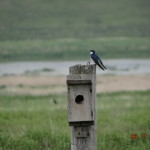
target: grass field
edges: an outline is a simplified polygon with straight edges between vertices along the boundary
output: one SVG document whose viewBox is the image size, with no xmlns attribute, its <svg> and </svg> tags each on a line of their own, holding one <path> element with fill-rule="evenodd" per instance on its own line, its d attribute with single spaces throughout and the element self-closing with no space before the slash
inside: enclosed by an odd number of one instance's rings
<svg viewBox="0 0 150 150">
<path fill-rule="evenodd" d="M 17 61 L 52 61 L 57 60 L 61 61 L 66 60 L 89 60 L 89 49 L 96 49 L 98 54 L 103 58 L 150 58 L 150 0 L 134 0 L 106 0 L 88 0 L 84 1 L 78 0 L 13 0 L 0 0 L 0 62 Z M 45 76 L 41 78 L 30 77 L 24 79 L 16 77 L 10 78 L 1 77 L 0 88 L 0 150 L 70 150 L 70 130 L 67 120 L 67 100 L 64 76 L 62 80 L 55 79 L 56 85 L 53 81 L 55 77 L 48 80 Z M 149 82 L 149 75 L 134 77 L 115 77 L 111 78 L 107 77 L 102 80 L 98 79 L 98 92 L 102 89 L 103 92 L 109 91 L 110 93 L 97 93 L 97 134 L 98 140 L 97 144 L 98 150 L 148 150 L 150 147 L 150 119 L 149 115 L 150 101 L 150 94 L 148 82 Z M 131 134 L 137 134 L 138 138 L 134 139 L 129 138 Z M 141 137 L 142 133 L 148 137 Z M 129 90 L 119 92 L 117 90 Z M 124 88 L 118 89 L 119 85 Z M 140 90 L 138 91 L 128 91 L 130 90 Z M 124 83 L 130 82 L 129 85 Z M 114 90 L 118 92 L 110 92 Z M 113 84 L 106 84 L 109 82 Z M 133 83 L 131 80 L 134 78 Z"/>
<path fill-rule="evenodd" d="M 57 60 L 61 61 L 62 60 L 89 60 L 89 50 L 92 49 L 96 49 L 98 54 L 103 58 L 150 58 L 150 38 L 121 38 L 117 37 L 119 38 L 108 38 L 86 39 L 66 39 L 44 40 L 35 40 L 13 41 L 6 41 L 0 42 L 0 61 L 14 61 L 43 60 L 47 60 L 52 61 Z"/>
<path fill-rule="evenodd" d="M 68 38 L 87 38 L 111 36 L 115 36 L 140 37 L 150 37 L 150 19 L 149 21 L 150 13 L 149 9 L 150 7 L 150 1 L 146 0 L 144 2 L 141 0 L 125 0 L 127 1 L 119 0 L 113 0 L 115 1 L 107 0 L 108 1 L 102 0 L 103 1 L 95 0 L 91 1 L 91 0 L 82 1 L 78 0 L 74 1 L 75 0 L 49 0 L 25 0 L 27 1 L 19 0 L 6 0 L 0 2 L 0 16 L 1 20 L 0 25 L 0 40 L 4 41 L 11 40 L 40 39 L 45 39 Z"/>
<path fill-rule="evenodd" d="M 23 96 L 11 95 L 0 95 L 0 99 L 1 103 L 0 108 L 0 150 L 47 150 L 49 149 L 54 150 L 70 150 L 70 132 L 69 127 L 67 121 L 67 104 L 66 95 L 62 94 L 61 95 L 57 95 L 37 96 L 21 95 Z M 98 149 L 105 150 L 111 149 L 112 150 L 142 150 L 148 150 L 150 145 L 150 124 L 149 111 L 150 103 L 149 99 L 150 95 L 150 91 L 138 91 L 136 92 L 120 92 L 101 94 L 97 94 L 97 119 L 98 127 L 97 131 L 98 141 Z M 130 136 L 132 134 L 138 134 L 138 139 L 131 139 Z M 141 134 L 146 134 L 149 136 L 145 138 L 141 137 Z M 54 104 L 54 98 L 58 102 Z"/>
<path fill-rule="evenodd" d="M 27 1 L 19 0 L 6 0 L 0 2 L 0 61 L 17 61 L 40 60 L 79 60 L 88 58 L 88 49 L 95 49 L 101 54 L 103 58 L 150 58 L 150 10 L 150 1 L 146 0 L 144 2 L 141 0 L 128 0 L 124 1 L 118 0 L 111 1 L 111 0 L 104 1 L 104 0 L 99 1 L 97 0 L 92 1 L 90 0 L 83 1 L 77 0 L 60 0 L 62 1 L 54 0 L 49 1 L 47 0 L 25 0 Z"/>
</svg>

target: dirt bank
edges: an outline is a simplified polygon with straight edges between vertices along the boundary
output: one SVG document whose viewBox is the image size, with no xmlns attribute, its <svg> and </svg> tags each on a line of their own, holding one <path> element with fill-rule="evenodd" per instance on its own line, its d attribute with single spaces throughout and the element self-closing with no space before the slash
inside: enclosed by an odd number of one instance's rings
<svg viewBox="0 0 150 150">
<path fill-rule="evenodd" d="M 64 76 L 1 76 L 0 79 L 0 93 L 11 94 L 25 94 L 40 95 L 51 94 L 56 93 L 57 94 L 66 92 L 66 77 Z M 125 76 L 97 76 L 97 93 L 102 92 L 110 92 L 121 91 L 140 90 L 146 90 L 150 89 L 150 75 L 129 75 Z"/>
</svg>

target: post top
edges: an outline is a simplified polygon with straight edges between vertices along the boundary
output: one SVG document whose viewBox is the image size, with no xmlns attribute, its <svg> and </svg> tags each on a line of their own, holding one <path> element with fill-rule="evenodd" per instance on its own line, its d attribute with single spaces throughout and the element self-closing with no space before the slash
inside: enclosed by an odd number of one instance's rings
<svg viewBox="0 0 150 150">
<path fill-rule="evenodd" d="M 69 73 L 70 75 L 75 74 L 96 74 L 96 65 L 95 64 L 89 65 L 83 65 L 79 64 L 77 65 L 71 66 L 69 69 Z"/>
</svg>

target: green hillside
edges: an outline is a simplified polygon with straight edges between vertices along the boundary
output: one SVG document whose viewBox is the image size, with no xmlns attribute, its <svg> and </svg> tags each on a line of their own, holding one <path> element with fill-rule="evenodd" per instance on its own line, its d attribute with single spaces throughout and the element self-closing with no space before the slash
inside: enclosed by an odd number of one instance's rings
<svg viewBox="0 0 150 150">
<path fill-rule="evenodd" d="M 56 40 L 60 40 L 68 41 L 68 39 L 74 41 L 69 47 L 68 49 L 64 49 L 68 52 L 69 49 L 74 49 L 78 51 L 98 48 L 99 52 L 102 50 L 100 45 L 95 46 L 93 42 L 90 46 L 84 47 L 85 43 L 81 44 L 83 40 L 95 39 L 96 41 L 103 37 L 108 38 L 113 40 L 114 37 L 124 37 L 129 38 L 128 40 L 132 39 L 134 45 L 136 44 L 136 40 L 133 38 L 141 38 L 146 44 L 146 41 L 150 41 L 150 1 L 148 0 L 112 0 L 92 0 L 46 0 L 6 0 L 4 1 L 0 1 L 0 51 L 1 55 L 0 60 L 2 61 L 17 60 L 44 60 L 46 59 L 44 55 L 50 54 L 53 46 L 49 44 L 48 45 L 50 48 L 46 51 L 44 51 L 47 44 L 43 45 L 45 41 L 50 41 L 51 44 L 54 39 L 56 44 L 60 42 Z M 63 48 L 56 45 L 54 47 L 59 47 L 59 51 L 61 51 L 65 57 L 58 56 L 57 51 L 53 54 L 57 56 L 53 59 L 69 59 Z M 141 57 L 150 57 L 148 52 L 150 48 L 149 44 L 147 44 L 141 49 L 138 57 L 140 57 L 140 53 L 144 52 L 144 55 Z M 117 52 L 120 48 L 116 41 L 116 45 L 109 47 L 109 49 Z M 36 42 L 40 41 L 44 47 L 38 47 L 36 51 L 36 49 L 32 49 Z M 129 57 L 137 57 L 135 49 L 131 52 Z M 125 40 L 124 42 L 126 46 L 122 48 L 124 50 L 131 49 L 131 45 L 127 45 Z M 104 53 L 104 57 L 109 58 L 115 57 L 110 54 L 109 55 Z M 20 51 L 19 54 L 20 56 L 12 56 L 16 51 Z M 19 41 L 24 44 L 23 49 L 18 47 L 20 43 Z M 21 55 L 22 51 L 25 51 L 26 58 L 22 57 Z M 80 41 L 78 45 L 81 45 L 78 47 L 76 47 L 76 39 Z M 36 55 L 28 53 L 29 50 L 33 50 Z M 123 56 L 124 58 L 128 57 L 125 53 Z M 26 45 L 29 40 L 31 44 Z M 122 55 L 117 55 L 116 57 L 122 57 Z M 103 49 L 107 49 L 107 42 L 105 48 Z M 81 54 L 84 60 L 86 58 Z M 6 42 L 10 42 L 9 46 Z M 41 54 L 43 55 L 39 55 L 39 49 Z M 14 47 L 10 47 L 11 44 Z M 75 56 L 74 59 L 78 59 Z M 142 47 L 143 44 L 139 46 Z M 80 55 L 78 52 L 77 55 Z"/>
</svg>

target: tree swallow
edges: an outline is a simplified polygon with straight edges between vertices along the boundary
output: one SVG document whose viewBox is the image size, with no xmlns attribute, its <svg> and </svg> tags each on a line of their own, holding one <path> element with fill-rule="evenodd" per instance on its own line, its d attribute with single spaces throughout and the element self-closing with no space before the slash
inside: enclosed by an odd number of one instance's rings
<svg viewBox="0 0 150 150">
<path fill-rule="evenodd" d="M 103 70 L 107 69 L 106 68 L 100 59 L 95 52 L 95 50 L 90 50 L 90 56 L 91 58 L 95 63 L 97 65 Z"/>
</svg>

